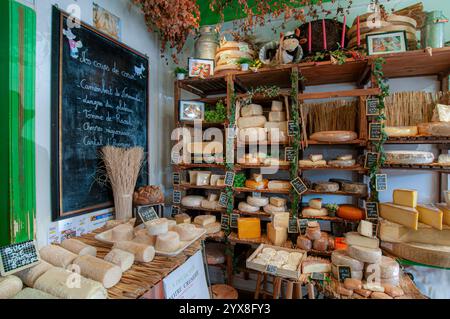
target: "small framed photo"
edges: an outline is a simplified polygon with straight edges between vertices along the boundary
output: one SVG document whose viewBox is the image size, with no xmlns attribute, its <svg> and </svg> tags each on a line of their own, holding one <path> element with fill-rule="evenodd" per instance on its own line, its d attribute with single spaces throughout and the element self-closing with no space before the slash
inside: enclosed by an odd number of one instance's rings
<svg viewBox="0 0 450 319">
<path fill-rule="evenodd" d="M 188 59 L 189 71 L 189 77 L 195 77 L 206 78 L 211 76 L 214 75 L 215 62 L 211 59 L 202 59 L 190 58 Z"/>
<path fill-rule="evenodd" d="M 194 121 L 199 120 L 204 121 L 205 103 L 201 102 L 189 101 L 182 101 L 184 100 L 180 101 L 179 120 L 182 121 Z"/>
<path fill-rule="evenodd" d="M 405 31 L 397 31 L 395 32 L 388 32 L 384 33 L 372 34 L 366 36 L 366 41 L 367 45 L 368 55 L 376 55 L 385 54 L 407 52 L 407 39 Z"/>
</svg>

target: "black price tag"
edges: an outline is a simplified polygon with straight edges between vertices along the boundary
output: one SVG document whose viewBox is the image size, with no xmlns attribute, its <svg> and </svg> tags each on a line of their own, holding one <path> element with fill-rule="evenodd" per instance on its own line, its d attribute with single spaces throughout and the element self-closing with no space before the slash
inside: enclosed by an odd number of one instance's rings
<svg viewBox="0 0 450 319">
<path fill-rule="evenodd" d="M 152 206 L 140 206 L 138 207 L 137 208 L 137 213 L 139 217 L 140 217 L 143 223 L 159 218 L 158 214 Z"/>
<path fill-rule="evenodd" d="M 379 210 L 378 203 L 376 202 L 366 202 L 365 205 L 366 215 L 366 219 L 378 219 L 379 217 Z"/>
<path fill-rule="evenodd" d="M 351 268 L 347 266 L 338 266 L 338 278 L 340 282 L 344 282 L 346 278 L 351 278 Z"/>
<path fill-rule="evenodd" d="M 369 126 L 369 140 L 377 140 L 375 141 L 381 140 L 382 136 L 382 123 L 370 123 Z"/>
<path fill-rule="evenodd" d="M 173 173 L 173 185 L 179 185 L 181 180 L 180 175 L 180 173 Z"/>
<path fill-rule="evenodd" d="M 172 206 L 172 215 L 171 213 L 172 218 L 173 218 L 178 215 L 180 214 L 180 208 L 177 206 Z"/>
<path fill-rule="evenodd" d="M 290 147 L 286 147 L 285 150 L 285 160 L 291 162 L 296 160 L 296 157 L 297 155 L 294 148 Z"/>
<path fill-rule="evenodd" d="M 221 220 L 221 224 L 222 230 L 227 230 L 229 227 L 230 223 L 230 219 L 229 215 L 223 214 L 222 213 Z"/>
<path fill-rule="evenodd" d="M 227 194 L 223 192 L 220 195 L 219 201 L 219 205 L 223 207 L 227 207 L 228 205 L 228 203 L 229 199 Z"/>
<path fill-rule="evenodd" d="M 297 177 L 297 178 L 293 180 L 290 182 L 295 191 L 300 195 L 301 195 L 307 191 L 308 189 L 307 187 L 304 183 L 300 177 Z"/>
<path fill-rule="evenodd" d="M 298 229 L 298 222 L 297 218 L 291 218 L 290 220 L 289 218 L 288 233 L 290 233 L 295 234 L 299 232 Z"/>
<path fill-rule="evenodd" d="M 325 274 L 323 273 L 312 273 L 311 275 L 311 279 L 314 280 L 322 281 L 325 280 Z"/>
<path fill-rule="evenodd" d="M 298 132 L 298 123 L 294 121 L 290 120 L 292 121 L 288 121 L 288 136 L 295 136 Z"/>
<path fill-rule="evenodd" d="M 376 174 L 376 191 L 380 192 L 382 191 L 386 191 L 387 189 L 387 174 Z"/>
<path fill-rule="evenodd" d="M 375 152 L 368 152 L 366 155 L 365 161 L 364 168 L 369 169 L 374 165 L 375 165 L 378 163 L 379 157 L 380 154 Z"/>
<path fill-rule="evenodd" d="M 240 217 L 240 215 L 238 214 L 233 214 L 235 213 L 231 214 L 231 218 L 230 225 L 231 228 L 238 228 L 238 220 Z"/>
<path fill-rule="evenodd" d="M 278 271 L 278 267 L 274 265 L 268 264 L 267 263 L 266 269 L 266 273 L 273 275 L 276 275 Z"/>
<path fill-rule="evenodd" d="M 34 241 L 28 241 L 26 242 L 0 247 L 0 272 L 1 276 L 6 276 L 31 267 L 38 264 L 40 261 L 39 255 Z"/>
<path fill-rule="evenodd" d="M 366 115 L 369 116 L 376 116 L 380 115 L 380 111 L 378 107 L 379 103 L 378 99 L 376 98 L 368 98 L 366 101 Z"/>
<path fill-rule="evenodd" d="M 307 228 L 308 224 L 308 219 L 298 219 L 298 229 L 301 235 L 305 235 L 306 233 Z"/>
<path fill-rule="evenodd" d="M 176 204 L 180 204 L 181 202 L 182 195 L 180 191 L 174 191 L 173 194 L 173 203 Z"/>
<path fill-rule="evenodd" d="M 234 172 L 226 172 L 225 179 L 225 185 L 231 187 L 233 187 L 234 184 L 235 174 Z"/>
</svg>

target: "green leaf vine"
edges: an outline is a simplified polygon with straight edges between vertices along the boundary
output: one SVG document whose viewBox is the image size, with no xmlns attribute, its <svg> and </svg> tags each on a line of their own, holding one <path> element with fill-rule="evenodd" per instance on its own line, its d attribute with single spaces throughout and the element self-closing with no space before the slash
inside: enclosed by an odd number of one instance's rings
<svg viewBox="0 0 450 319">
<path fill-rule="evenodd" d="M 299 153 L 301 137 L 301 134 L 299 122 L 299 108 L 298 99 L 299 89 L 298 91 L 299 83 L 299 73 L 298 69 L 294 68 L 291 75 L 291 82 L 292 86 L 291 95 L 291 118 L 295 123 L 295 132 L 292 144 L 292 146 L 296 155 L 290 164 L 290 179 L 293 180 L 298 177 L 298 171 Z M 292 210 L 292 216 L 297 219 L 300 198 L 297 192 L 293 189 L 291 190 L 292 204 L 291 208 Z"/>
</svg>

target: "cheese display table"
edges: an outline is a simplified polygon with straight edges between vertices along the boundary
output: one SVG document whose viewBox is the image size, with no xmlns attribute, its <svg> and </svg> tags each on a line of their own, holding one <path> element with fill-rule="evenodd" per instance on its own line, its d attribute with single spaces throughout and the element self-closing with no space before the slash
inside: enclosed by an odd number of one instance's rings
<svg viewBox="0 0 450 319">
<path fill-rule="evenodd" d="M 113 299 L 131 299 L 146 298 L 145 295 L 148 292 L 172 272 L 182 265 L 188 258 L 192 256 L 198 251 L 202 249 L 201 238 L 187 248 L 180 254 L 174 257 L 165 257 L 156 255 L 152 262 L 146 263 L 135 263 L 128 271 L 124 272 L 122 277 L 119 283 L 108 290 L 108 298 Z M 101 233 L 105 229 L 100 229 L 76 239 L 97 248 L 97 257 L 103 259 L 111 250 L 111 245 L 105 244 L 100 242 L 94 238 L 96 234 Z"/>
</svg>

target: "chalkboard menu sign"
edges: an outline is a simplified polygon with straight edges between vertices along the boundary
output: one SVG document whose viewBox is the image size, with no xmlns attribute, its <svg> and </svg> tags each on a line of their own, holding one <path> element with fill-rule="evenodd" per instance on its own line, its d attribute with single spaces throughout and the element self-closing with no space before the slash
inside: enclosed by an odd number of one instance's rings
<svg viewBox="0 0 450 319">
<path fill-rule="evenodd" d="M 138 216 L 139 216 L 143 223 L 159 218 L 158 214 L 152 206 L 140 206 L 139 208 L 138 206 L 137 212 Z"/>
<path fill-rule="evenodd" d="M 227 194 L 227 193 L 222 192 L 220 195 L 219 201 L 219 205 L 223 207 L 227 207 L 228 206 L 229 198 Z"/>
<path fill-rule="evenodd" d="M 173 183 L 174 185 L 178 185 L 180 184 L 181 176 L 180 178 L 180 173 L 173 173 Z"/>
<path fill-rule="evenodd" d="M 300 195 L 301 195 L 307 191 L 308 189 L 307 187 L 302 180 L 298 176 L 297 178 L 293 180 L 290 182 L 296 192 Z"/>
<path fill-rule="evenodd" d="M 366 155 L 365 163 L 364 167 L 367 169 L 369 169 L 378 162 L 379 158 L 379 153 L 373 152 L 368 152 Z"/>
<path fill-rule="evenodd" d="M 370 123 L 369 126 L 369 140 L 381 140 L 382 136 L 382 124 L 380 123 Z"/>
<path fill-rule="evenodd" d="M 182 195 L 180 191 L 174 191 L 173 194 L 173 203 L 176 204 L 180 204 L 181 202 Z"/>
<path fill-rule="evenodd" d="M 222 230 L 228 230 L 228 228 L 230 224 L 230 216 L 226 214 L 222 214 L 221 219 L 221 226 Z"/>
<path fill-rule="evenodd" d="M 378 203 L 376 202 L 366 202 L 365 205 L 366 215 L 366 219 L 378 219 L 379 217 L 379 212 Z"/>
<path fill-rule="evenodd" d="M 290 147 L 286 147 L 285 150 L 285 160 L 291 162 L 296 160 L 297 153 L 296 152 L 294 148 Z"/>
<path fill-rule="evenodd" d="M 288 136 L 295 136 L 295 135 L 298 131 L 298 125 L 296 121 L 288 121 Z"/>
<path fill-rule="evenodd" d="M 172 206 L 172 212 L 171 214 L 172 218 L 175 218 L 176 215 L 180 214 L 180 208 L 177 206 Z"/>
<path fill-rule="evenodd" d="M 351 278 L 351 268 L 347 266 L 338 266 L 338 274 L 339 280 L 340 282 L 344 282 L 346 278 Z"/>
<path fill-rule="evenodd" d="M 369 116 L 378 116 L 380 113 L 380 111 L 378 107 L 378 102 L 379 102 L 377 98 L 370 98 L 366 100 L 366 115 Z"/>
<path fill-rule="evenodd" d="M 144 148 L 144 152 L 148 153 L 148 107 L 149 65 L 147 57 L 82 23 L 77 27 L 73 26 L 67 14 L 53 7 L 52 44 L 52 187 L 53 221 L 113 206 L 113 199 L 111 189 L 104 182 L 105 173 L 102 169 L 102 164 L 99 158 L 99 150 L 104 146 L 108 145 L 125 148 L 137 146 Z M 138 180 L 137 186 L 148 184 L 148 166 L 145 165 Z"/>
<path fill-rule="evenodd" d="M 298 225 L 297 218 L 290 218 L 289 220 L 288 229 L 288 233 L 294 233 L 294 234 L 298 233 Z"/>
<path fill-rule="evenodd" d="M 28 241 L 22 243 L 14 244 L 2 247 L 0 247 L 0 272 L 1 276 L 6 276 L 17 272 L 21 270 L 29 268 L 39 263 L 40 259 L 37 251 L 36 246 L 34 241 Z"/>
<path fill-rule="evenodd" d="M 387 174 L 376 174 L 376 191 L 380 192 L 382 191 L 386 191 L 387 189 Z"/>
<path fill-rule="evenodd" d="M 231 228 L 238 228 L 238 220 L 240 217 L 240 215 L 238 214 L 231 214 L 231 218 L 230 225 Z"/>
<path fill-rule="evenodd" d="M 226 172 L 225 179 L 225 185 L 228 186 L 232 187 L 234 185 L 235 173 L 233 172 Z"/>
<path fill-rule="evenodd" d="M 305 235 L 306 233 L 307 228 L 308 224 L 308 220 L 306 219 L 298 219 L 298 229 L 301 235 Z"/>
</svg>

